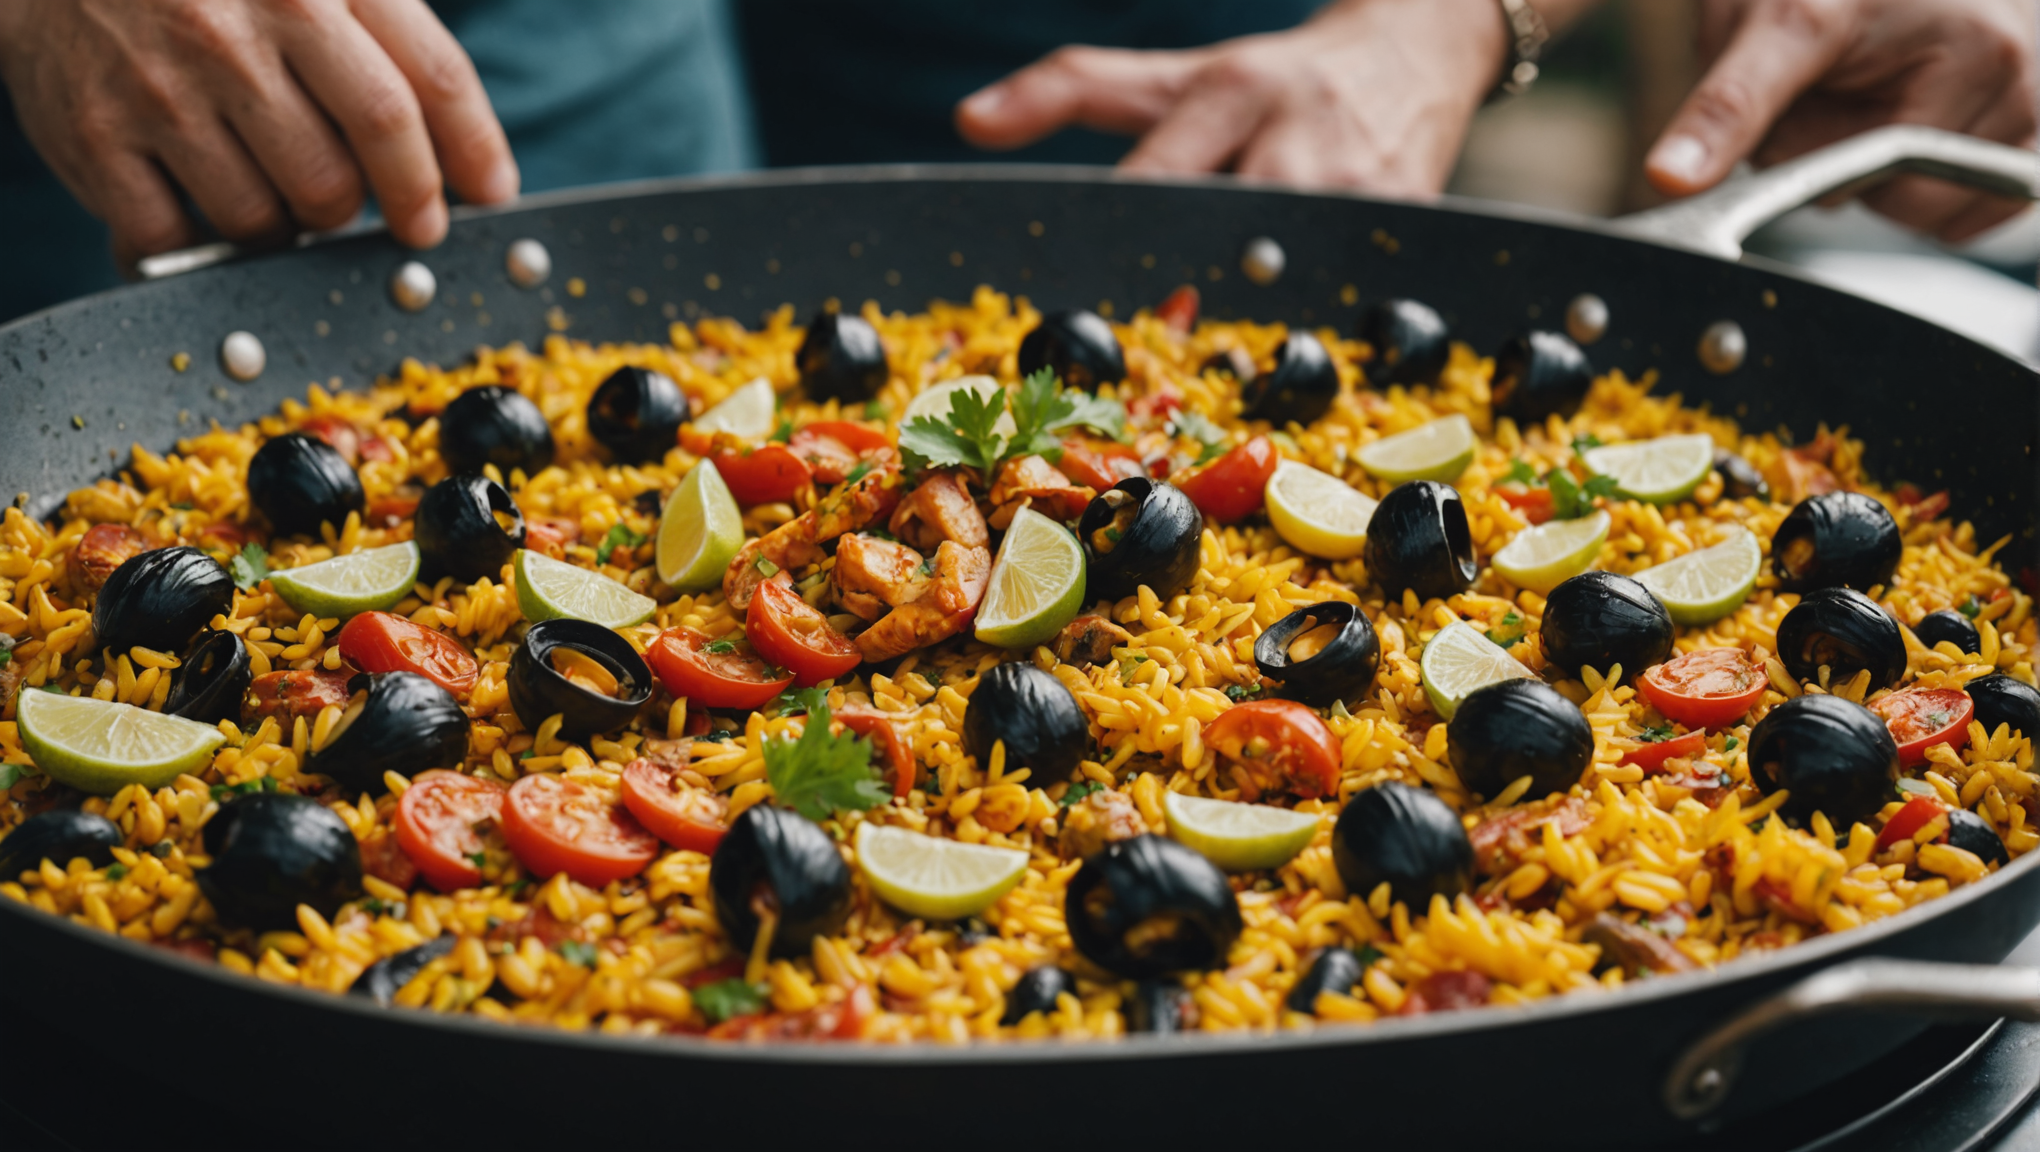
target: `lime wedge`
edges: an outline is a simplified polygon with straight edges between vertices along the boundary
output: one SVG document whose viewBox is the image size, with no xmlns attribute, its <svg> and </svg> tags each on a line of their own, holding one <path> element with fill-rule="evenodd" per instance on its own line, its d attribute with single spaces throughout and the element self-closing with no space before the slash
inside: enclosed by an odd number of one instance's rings
<svg viewBox="0 0 2040 1152">
<path fill-rule="evenodd" d="M 406 542 L 343 555 L 295 569 L 271 571 L 270 585 L 296 612 L 344 619 L 366 611 L 387 610 L 410 594 L 419 576 L 420 553 L 416 543 Z"/>
<path fill-rule="evenodd" d="M 1469 419 L 1461 413 L 1430 421 L 1414 429 L 1386 437 L 1359 449 L 1355 459 L 1372 475 L 1391 482 L 1425 479 L 1449 482 L 1457 478 L 1473 460 L 1478 441 Z"/>
<path fill-rule="evenodd" d="M 1268 482 L 1264 495 L 1271 522 L 1281 539 L 1304 553 L 1327 559 L 1343 559 L 1357 556 L 1364 550 L 1366 531 L 1378 503 L 1338 478 L 1306 465 L 1290 462 L 1282 464 Z"/>
<path fill-rule="evenodd" d="M 749 440 L 763 439 L 773 431 L 776 402 L 774 390 L 766 378 L 760 377 L 738 388 L 722 401 L 702 414 L 693 424 L 697 431 L 709 433 L 728 432 Z"/>
<path fill-rule="evenodd" d="M 1270 806 L 1202 798 L 1165 790 L 1163 800 L 1169 836 L 1200 853 L 1223 870 L 1234 872 L 1276 868 L 1290 860 L 1310 844 L 1318 826 L 1318 816 Z"/>
<path fill-rule="evenodd" d="M 1587 449 L 1581 458 L 1592 472 L 1614 478 L 1621 496 L 1655 504 L 1673 503 L 1693 493 L 1712 468 L 1714 445 L 1712 437 L 1702 434 L 1664 436 L 1643 442 L 1608 445 Z"/>
<path fill-rule="evenodd" d="M 600 573 L 521 548 L 514 553 L 513 566 L 519 607 L 526 619 L 533 622 L 562 618 L 579 619 L 614 629 L 630 627 L 649 618 L 657 608 L 655 601 Z"/>
<path fill-rule="evenodd" d="M 1085 558 L 1074 534 L 1047 516 L 1024 507 L 1010 524 L 989 577 L 988 590 L 977 615 L 975 635 L 980 641 L 1003 648 L 1029 649 L 1054 637 L 1083 607 L 1086 582 Z"/>
<path fill-rule="evenodd" d="M 1438 716 L 1449 721 L 1462 701 L 1473 692 L 1488 685 L 1512 678 L 1535 678 L 1530 670 L 1471 624 L 1461 621 L 1440 630 L 1424 648 L 1420 662 L 1420 670 L 1425 692 Z"/>
<path fill-rule="evenodd" d="M 694 466 L 668 499 L 661 516 L 655 552 L 655 562 L 660 581 L 681 592 L 702 592 L 719 586 L 724 572 L 744 542 L 740 509 L 713 463 L 703 460 Z"/>
<path fill-rule="evenodd" d="M 55 780 L 92 794 L 109 795 L 132 783 L 152 790 L 169 785 L 180 773 L 202 773 L 226 738 L 216 726 L 150 711 L 127 704 L 32 689 L 21 692 L 17 708 L 18 729 L 23 747 L 38 767 Z"/>
<path fill-rule="evenodd" d="M 1763 557 L 1755 535 L 1738 526 L 1725 541 L 1635 573 L 1635 579 L 1653 592 L 1664 604 L 1675 623 L 1688 626 L 1710 624 L 1736 610 L 1745 601 L 1760 574 Z"/>
<path fill-rule="evenodd" d="M 920 416 L 928 416 L 945 423 L 949 420 L 954 393 L 967 387 L 983 398 L 994 399 L 1003 389 L 996 379 L 987 375 L 967 375 L 930 386 L 910 400 L 903 412 L 899 424 L 903 427 Z M 1009 409 L 1000 415 L 994 425 L 994 432 L 1009 437 L 1016 435 L 1017 429 Z"/>
<path fill-rule="evenodd" d="M 1553 521 L 1523 529 L 1491 559 L 1493 569 L 1517 585 L 1544 594 L 1566 579 L 1588 568 L 1597 556 L 1610 528 L 1611 518 L 1606 511 L 1596 510 L 1584 518 Z"/>
<path fill-rule="evenodd" d="M 1027 868 L 1029 856 L 1025 850 L 971 844 L 930 836 L 905 829 L 866 822 L 859 826 L 855 844 L 859 867 L 875 892 L 888 903 L 909 914 L 930 919 L 956 919 L 981 913 L 1019 883 Z"/>
</svg>

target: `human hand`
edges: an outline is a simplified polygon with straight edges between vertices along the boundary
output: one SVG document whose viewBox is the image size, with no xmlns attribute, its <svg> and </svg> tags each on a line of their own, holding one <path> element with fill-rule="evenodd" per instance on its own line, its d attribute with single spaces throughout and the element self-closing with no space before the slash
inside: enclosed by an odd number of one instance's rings
<svg viewBox="0 0 2040 1152">
<path fill-rule="evenodd" d="M 125 266 L 144 256 L 189 245 L 198 235 L 175 194 L 180 186 L 215 230 L 231 240 L 250 240 L 339 226 L 359 213 L 371 188 L 394 236 L 407 245 L 426 248 L 442 240 L 449 224 L 442 180 L 469 201 L 489 204 L 516 196 L 519 177 L 502 130 L 464 50 L 421 0 L 0 0 L 0 68 L 29 139 L 77 198 L 111 227 L 116 258 Z"/>
<path fill-rule="evenodd" d="M 1656 187 L 1670 195 L 1688 195 L 1718 183 L 1745 156 L 1760 165 L 1773 164 L 1877 126 L 1893 123 L 1923 124 L 2031 148 L 2036 134 L 2035 6 L 2032 0 L 1705 0 L 1699 46 L 1711 68 L 1663 133 L 1647 159 L 1646 173 Z M 1975 235 L 2021 211 L 2023 203 L 1919 176 L 1905 176 L 1885 183 L 1861 196 L 1868 206 L 1903 224 L 1950 241 Z"/>
</svg>

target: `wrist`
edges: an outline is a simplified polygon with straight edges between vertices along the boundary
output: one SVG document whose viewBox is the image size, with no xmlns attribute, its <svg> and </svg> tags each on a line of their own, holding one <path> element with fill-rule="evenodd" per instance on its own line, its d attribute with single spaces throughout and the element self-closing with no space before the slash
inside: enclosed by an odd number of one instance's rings
<svg viewBox="0 0 2040 1152">
<path fill-rule="evenodd" d="M 1301 27 L 1332 32 L 1351 39 L 1356 45 L 1377 48 L 1385 41 L 1424 61 L 1427 67 L 1440 69 L 1432 75 L 1454 78 L 1455 86 L 1463 89 L 1469 105 L 1476 105 L 1497 79 L 1510 54 L 1510 36 L 1498 0 L 1333 0 Z"/>
</svg>

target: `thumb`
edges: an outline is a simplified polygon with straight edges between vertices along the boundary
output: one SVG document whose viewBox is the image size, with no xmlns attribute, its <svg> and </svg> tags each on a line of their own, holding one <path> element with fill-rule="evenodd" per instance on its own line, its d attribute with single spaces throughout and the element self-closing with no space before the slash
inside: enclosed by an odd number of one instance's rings
<svg viewBox="0 0 2040 1152">
<path fill-rule="evenodd" d="M 1757 147 L 1781 113 L 1837 61 L 1847 43 L 1850 26 L 1839 4 L 1815 3 L 1759 3 L 1753 7 L 1728 46 L 1680 108 L 1647 157 L 1645 171 L 1652 184 L 1667 195 L 1686 196 L 1716 184 Z"/>
<path fill-rule="evenodd" d="M 1072 45 L 1061 48 L 1043 59 L 967 97 L 956 107 L 955 122 L 961 136 L 977 147 L 998 150 L 1021 148 L 1072 124 L 1121 135 L 1141 135 L 1169 111 L 1206 53 L 1121 50 Z"/>
</svg>

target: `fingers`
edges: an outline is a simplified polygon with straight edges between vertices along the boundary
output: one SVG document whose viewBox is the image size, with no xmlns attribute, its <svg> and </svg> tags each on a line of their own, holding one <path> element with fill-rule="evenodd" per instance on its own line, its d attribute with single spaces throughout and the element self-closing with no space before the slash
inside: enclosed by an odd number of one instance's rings
<svg viewBox="0 0 2040 1152">
<path fill-rule="evenodd" d="M 131 152 L 122 151 L 99 156 L 94 164 L 96 179 L 86 201 L 89 208 L 108 224 L 116 262 L 129 269 L 142 257 L 187 247 L 196 242 L 197 229 L 183 210 L 168 180 L 151 160 Z"/>
<path fill-rule="evenodd" d="M 468 55 L 441 21 L 420 0 L 355 0 L 354 13 L 409 82 L 418 99 L 448 183 L 467 202 L 483 204 L 504 202 L 518 195 L 520 176 L 505 134 Z"/>
<path fill-rule="evenodd" d="M 1783 0 L 1753 7 L 1721 55 L 1666 128 L 1646 161 L 1646 175 L 1659 190 L 1671 195 L 1687 195 L 1715 184 L 1758 145 L 1781 112 L 1835 62 L 1847 42 L 1850 27 L 1844 5 L 1834 0 Z"/>
<path fill-rule="evenodd" d="M 256 63 L 242 95 L 229 92 L 220 104 L 256 164 L 275 187 L 298 225 L 315 230 L 338 228 L 358 215 L 365 201 L 366 191 L 361 170 L 327 119 L 284 67 L 281 58 L 271 53 Z"/>
<path fill-rule="evenodd" d="M 1194 173 L 1224 170 L 1245 148 L 1272 111 L 1275 95 L 1259 65 L 1244 53 L 1234 52 L 1218 57 L 1197 72 L 1180 100 L 1120 164 L 1127 171 L 1161 173 Z"/>
<path fill-rule="evenodd" d="M 1006 150 L 1025 146 L 1073 124 L 1128 136 L 1145 132 L 1169 111 L 1189 77 L 1207 56 L 1202 52 L 1132 51 L 1069 46 L 964 99 L 957 107 L 954 122 L 965 139 L 979 148 Z"/>
<path fill-rule="evenodd" d="M 158 158 L 211 225 L 224 238 L 239 241 L 270 239 L 289 234 L 291 223 L 278 192 L 238 138 L 223 122 L 203 116 L 187 123 L 181 133 L 158 142 Z"/>
</svg>

